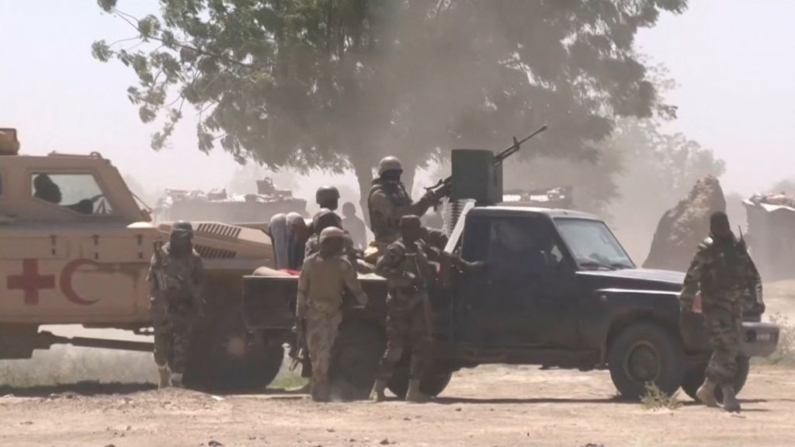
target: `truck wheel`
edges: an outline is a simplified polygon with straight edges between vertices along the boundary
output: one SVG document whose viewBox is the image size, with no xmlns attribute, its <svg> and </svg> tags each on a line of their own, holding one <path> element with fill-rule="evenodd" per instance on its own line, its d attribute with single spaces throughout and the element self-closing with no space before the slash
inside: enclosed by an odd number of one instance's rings
<svg viewBox="0 0 795 447">
<path fill-rule="evenodd" d="M 442 393 L 452 378 L 452 372 L 440 369 L 431 369 L 425 374 L 420 383 L 420 389 L 423 394 L 431 397 L 435 397 Z M 389 390 L 399 398 L 404 399 L 408 390 L 409 372 L 407 365 L 401 365 L 395 369 L 392 379 L 388 383 Z"/>
<path fill-rule="evenodd" d="M 618 334 L 611 344 L 608 356 L 608 362 L 612 381 L 622 396 L 629 399 L 638 399 L 645 393 L 645 383 L 654 382 L 659 389 L 668 394 L 674 393 L 681 386 L 683 373 L 683 350 L 680 342 L 666 330 L 657 324 L 645 322 L 640 322 L 631 325 Z"/>
<path fill-rule="evenodd" d="M 703 383 L 705 379 L 705 374 L 706 364 L 702 364 L 685 371 L 682 384 L 682 388 L 686 394 L 697 401 L 696 393 L 698 389 Z M 747 357 L 737 357 L 737 372 L 734 379 L 734 384 L 736 395 L 740 392 L 746 383 L 750 369 L 750 359 Z M 715 394 L 717 400 L 721 403 L 723 398 L 721 389 L 718 387 Z"/>
<path fill-rule="evenodd" d="M 345 400 L 367 399 L 374 382 L 380 358 L 384 351 L 386 343 L 384 335 L 376 329 L 364 325 L 352 324 L 347 325 L 343 323 L 341 327 L 333 348 L 333 355 L 329 373 L 333 389 Z"/>
<path fill-rule="evenodd" d="M 192 353 L 199 359 L 192 364 L 198 387 L 221 391 L 243 391 L 264 390 L 273 380 L 279 371 L 284 357 L 284 348 L 280 345 L 269 345 L 261 333 L 247 333 L 240 313 L 231 310 L 220 318 L 214 320 L 208 325 L 203 325 L 205 330 L 195 338 Z"/>
</svg>

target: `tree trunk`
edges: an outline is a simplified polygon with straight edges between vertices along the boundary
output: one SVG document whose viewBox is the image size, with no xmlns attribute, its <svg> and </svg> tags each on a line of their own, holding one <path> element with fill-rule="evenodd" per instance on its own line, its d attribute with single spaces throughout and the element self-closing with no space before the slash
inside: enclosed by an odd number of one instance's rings
<svg viewBox="0 0 795 447">
<path fill-rule="evenodd" d="M 359 203 L 361 208 L 364 220 L 368 227 L 370 226 L 369 217 L 369 212 L 367 203 L 370 189 L 372 185 L 373 177 L 373 166 L 366 158 L 359 158 L 351 161 L 359 185 L 360 199 Z"/>
</svg>

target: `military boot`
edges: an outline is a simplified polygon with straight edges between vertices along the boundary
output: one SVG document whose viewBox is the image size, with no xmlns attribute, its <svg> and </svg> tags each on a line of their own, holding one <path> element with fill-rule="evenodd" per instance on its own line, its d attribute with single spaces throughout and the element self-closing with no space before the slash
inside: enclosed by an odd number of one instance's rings
<svg viewBox="0 0 795 447">
<path fill-rule="evenodd" d="M 709 379 L 707 379 L 704 383 L 697 391 L 696 395 L 699 401 L 705 405 L 709 407 L 715 408 L 719 407 L 718 403 L 715 397 L 715 391 L 717 384 Z"/>
<path fill-rule="evenodd" d="M 420 380 L 410 380 L 408 390 L 406 397 L 406 401 L 411 402 L 418 403 L 422 403 L 430 401 L 430 397 L 424 394 L 420 390 Z"/>
<path fill-rule="evenodd" d="M 158 388 L 163 389 L 172 386 L 171 379 L 171 372 L 167 366 L 158 366 L 159 380 L 159 384 Z"/>
<path fill-rule="evenodd" d="M 181 373 L 174 373 L 171 375 L 171 379 L 172 385 L 176 388 L 184 388 L 183 383 L 183 374 Z"/>
<path fill-rule="evenodd" d="M 381 379 L 377 379 L 374 385 L 370 395 L 370 400 L 377 402 L 381 402 L 386 399 L 384 394 L 387 384 L 386 380 Z"/>
<path fill-rule="evenodd" d="M 740 404 L 736 397 L 735 390 L 733 385 L 722 385 L 721 388 L 723 395 L 723 410 L 730 412 L 739 412 L 741 408 Z"/>
</svg>

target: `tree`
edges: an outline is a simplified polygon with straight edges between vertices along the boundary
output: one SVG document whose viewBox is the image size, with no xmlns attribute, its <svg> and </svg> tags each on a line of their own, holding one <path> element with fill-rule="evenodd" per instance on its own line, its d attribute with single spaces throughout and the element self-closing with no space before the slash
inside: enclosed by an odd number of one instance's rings
<svg viewBox="0 0 795 447">
<path fill-rule="evenodd" d="M 197 129 L 199 150 L 210 151 L 216 143 L 239 159 L 250 157 L 270 167 L 324 168 L 339 172 L 352 167 L 358 179 L 363 202 L 373 176 L 372 167 L 387 153 L 402 157 L 410 188 L 415 167 L 448 155 L 441 148 L 460 146 L 494 147 L 510 136 L 548 123 L 552 129 L 535 142 L 540 153 L 574 158 L 591 157 L 589 145 L 610 135 L 615 116 L 649 117 L 655 111 L 672 114 L 674 110 L 659 101 L 655 87 L 646 77 L 646 67 L 631 51 L 638 28 L 654 26 L 661 11 L 683 12 L 687 0 L 586 1 L 440 0 L 160 0 L 160 14 L 138 18 L 125 13 L 114 0 L 98 0 L 102 9 L 128 24 L 135 33 L 127 48 L 101 40 L 94 43 L 91 51 L 99 61 L 118 60 L 136 72 L 140 85 L 128 88 L 128 98 L 139 107 L 140 118 L 146 123 L 163 116 L 163 129 L 153 135 L 152 148 L 161 149 L 182 117 L 185 102 L 198 110 L 201 117 Z"/>
</svg>

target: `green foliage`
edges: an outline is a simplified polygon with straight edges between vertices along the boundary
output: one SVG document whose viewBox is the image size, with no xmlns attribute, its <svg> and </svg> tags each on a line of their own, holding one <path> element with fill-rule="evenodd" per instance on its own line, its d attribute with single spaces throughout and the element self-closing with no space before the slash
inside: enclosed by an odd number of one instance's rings
<svg viewBox="0 0 795 447">
<path fill-rule="evenodd" d="M 650 410 L 665 409 L 672 410 L 676 410 L 681 407 L 682 403 L 678 400 L 679 395 L 679 391 L 677 391 L 673 394 L 669 395 L 660 390 L 652 381 L 645 384 L 645 392 L 641 399 L 641 403 L 645 409 Z"/>
<path fill-rule="evenodd" d="M 408 168 L 448 156 L 441 148 L 464 146 L 500 147 L 511 136 L 548 122 L 552 130 L 533 143 L 540 154 L 582 159 L 592 153 L 592 143 L 608 137 L 613 129 L 615 116 L 651 117 L 654 113 L 672 115 L 675 109 L 661 102 L 655 84 L 648 79 L 646 66 L 631 49 L 637 29 L 654 26 L 661 11 L 683 12 L 687 0 L 592 1 L 434 0 L 160 0 L 160 14 L 137 18 L 122 11 L 115 1 L 101 0 L 100 7 L 131 27 L 144 46 L 134 43 L 126 50 L 99 41 L 91 50 L 100 62 L 115 58 L 135 70 L 140 85 L 127 96 L 140 107 L 140 118 L 146 123 L 164 115 L 164 129 L 152 138 L 156 149 L 164 146 L 186 102 L 199 111 L 198 138 L 200 151 L 210 151 L 216 142 L 238 158 L 251 157 L 273 168 L 288 165 L 300 168 L 320 167 L 337 171 L 353 167 L 363 188 L 370 182 L 373 164 L 386 153 L 398 154 Z"/>
</svg>

